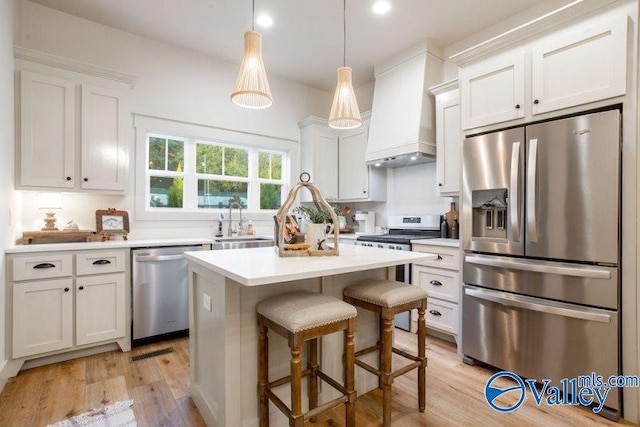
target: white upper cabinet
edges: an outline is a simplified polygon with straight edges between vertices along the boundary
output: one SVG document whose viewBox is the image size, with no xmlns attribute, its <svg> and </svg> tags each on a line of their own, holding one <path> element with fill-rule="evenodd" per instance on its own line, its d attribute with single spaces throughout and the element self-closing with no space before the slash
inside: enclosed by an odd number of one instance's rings
<svg viewBox="0 0 640 427">
<path fill-rule="evenodd" d="M 463 102 L 462 107 L 462 125 L 464 130 L 507 121 L 524 117 L 525 87 L 525 75 L 524 71 L 525 57 L 524 52 L 516 52 L 488 60 L 465 69 L 461 72 L 460 81 Z"/>
<path fill-rule="evenodd" d="M 578 30 L 574 30 L 541 40 L 532 46 L 532 114 L 538 114 L 622 95 L 626 93 L 626 62 L 627 16 L 622 16 L 615 19 L 594 23 Z"/>
<path fill-rule="evenodd" d="M 367 199 L 369 191 L 369 168 L 365 162 L 367 143 L 368 130 L 366 126 L 361 127 L 344 134 L 340 136 L 338 151 L 338 163 L 339 167 L 338 171 L 339 181 L 338 192 L 340 199 Z"/>
<path fill-rule="evenodd" d="M 127 110 L 125 105 L 126 101 L 126 94 L 121 91 L 82 84 L 82 109 L 81 144 L 82 160 L 81 164 L 82 176 L 81 188 L 86 189 L 115 190 L 124 190 L 126 185 L 127 151 L 126 128 Z"/>
<path fill-rule="evenodd" d="M 22 185 L 43 187 L 74 188 L 75 132 L 75 84 L 69 80 L 23 71 L 20 76 L 20 131 L 21 143 L 19 147 L 20 167 L 19 180 Z"/>
<path fill-rule="evenodd" d="M 625 95 L 626 87 L 628 15 L 609 16 L 597 17 L 554 32 L 509 51 L 460 67 L 462 126 L 464 130 L 481 128 L 485 126 L 509 122 L 508 125 L 551 117 L 538 115 L 600 101 L 595 107 L 604 105 L 602 101 Z"/>
<path fill-rule="evenodd" d="M 73 64 L 62 58 L 48 56 L 44 59 L 53 61 L 54 66 L 45 67 L 37 62 L 43 60 L 37 52 L 19 50 L 32 61 L 16 60 L 16 65 L 20 75 L 20 89 L 16 96 L 16 101 L 19 105 L 19 137 L 16 150 L 17 162 L 20 166 L 16 170 L 16 185 L 17 189 L 38 190 L 122 192 L 126 189 L 130 138 L 133 123 L 127 124 L 130 114 L 128 100 L 131 81 L 127 84 L 128 76 L 110 78 L 108 72 L 92 66 L 86 75 L 73 69 Z"/>
<path fill-rule="evenodd" d="M 461 149 L 463 138 L 461 126 L 460 93 L 458 86 L 458 80 L 453 80 L 429 89 L 436 96 L 436 141 L 437 147 L 436 166 L 438 191 L 440 196 L 458 196 L 460 189 L 461 165 Z"/>
<path fill-rule="evenodd" d="M 308 124 L 301 124 L 301 173 L 306 172 L 310 174 L 311 180 L 318 188 L 325 199 L 332 201 L 337 200 L 338 196 L 338 176 L 337 172 L 338 158 L 338 136 L 334 131 L 327 127 L 315 122 Z M 312 201 L 311 193 L 307 191 L 300 192 L 301 201 Z"/>
</svg>

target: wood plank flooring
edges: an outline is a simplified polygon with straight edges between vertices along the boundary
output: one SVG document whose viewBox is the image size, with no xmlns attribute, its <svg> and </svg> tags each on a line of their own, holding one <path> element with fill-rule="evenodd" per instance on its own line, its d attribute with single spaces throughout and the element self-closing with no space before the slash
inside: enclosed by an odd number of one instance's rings
<svg viewBox="0 0 640 427">
<path fill-rule="evenodd" d="M 134 399 L 133 409 L 139 426 L 205 426 L 189 395 L 189 372 L 188 339 L 183 338 L 136 348 L 129 353 L 116 351 L 27 370 L 9 380 L 0 396 L 0 426 L 13 427 L 40 427 L 99 406 L 107 405 L 119 400 Z M 458 358 L 453 344 L 428 336 L 427 353 L 429 364 L 427 371 L 427 410 L 421 414 L 417 408 L 416 371 L 400 377 L 393 384 L 393 425 L 401 427 L 426 426 L 490 426 L 503 425 L 532 426 L 563 426 L 630 425 L 626 422 L 614 423 L 595 415 L 586 407 L 537 407 L 529 395 L 525 400 L 525 404 L 512 414 L 501 414 L 494 411 L 485 403 L 483 392 L 485 383 L 493 372 L 485 368 L 465 365 Z M 380 426 L 382 397 L 380 389 L 359 397 L 356 407 L 357 426 Z M 320 417 L 313 426 L 344 426 L 344 411 L 340 409 Z M 416 343 L 415 335 L 396 331 L 396 346 L 414 351 Z M 173 346 L 174 352 L 132 362 L 129 357 Z M 399 357 L 393 364 L 404 363 Z"/>
</svg>

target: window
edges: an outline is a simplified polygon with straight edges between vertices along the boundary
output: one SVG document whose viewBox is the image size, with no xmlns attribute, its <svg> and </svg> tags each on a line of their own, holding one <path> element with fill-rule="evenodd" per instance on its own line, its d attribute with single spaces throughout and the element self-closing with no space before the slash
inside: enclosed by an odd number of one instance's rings
<svg viewBox="0 0 640 427">
<path fill-rule="evenodd" d="M 228 209 L 231 203 L 238 203 L 247 211 L 275 210 L 281 206 L 287 184 L 284 171 L 287 163 L 287 152 L 231 143 L 148 133 L 146 139 L 146 211 L 151 212 L 165 211 L 194 212 L 216 209 Z"/>
</svg>

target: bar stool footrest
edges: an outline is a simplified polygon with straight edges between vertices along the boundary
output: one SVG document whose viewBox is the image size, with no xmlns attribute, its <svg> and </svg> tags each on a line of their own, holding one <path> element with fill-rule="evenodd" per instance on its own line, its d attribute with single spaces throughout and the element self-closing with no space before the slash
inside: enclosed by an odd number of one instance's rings
<svg viewBox="0 0 640 427">
<path fill-rule="evenodd" d="M 306 421 L 319 415 L 325 412 L 340 406 L 347 403 L 349 399 L 348 396 L 341 396 L 324 404 L 306 413 L 303 418 L 305 422 Z"/>
<path fill-rule="evenodd" d="M 380 344 L 376 344 L 376 345 L 360 350 L 354 353 L 356 358 L 366 354 L 370 353 L 374 351 L 379 351 L 381 350 L 381 346 Z"/>
<path fill-rule="evenodd" d="M 289 376 L 286 376 L 268 383 L 268 387 L 271 388 L 279 387 L 280 386 L 288 383 L 291 382 L 291 375 L 287 375 Z M 301 377 L 303 378 L 310 375 L 311 373 L 311 369 L 305 369 L 305 370 L 301 372 Z"/>
</svg>

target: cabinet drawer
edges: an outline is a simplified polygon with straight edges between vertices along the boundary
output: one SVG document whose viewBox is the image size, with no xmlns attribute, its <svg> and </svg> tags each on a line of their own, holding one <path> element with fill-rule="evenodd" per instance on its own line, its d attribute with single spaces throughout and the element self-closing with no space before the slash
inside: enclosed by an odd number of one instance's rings
<svg viewBox="0 0 640 427">
<path fill-rule="evenodd" d="M 419 265 L 413 265 L 412 276 L 412 283 L 427 291 L 430 297 L 441 299 L 457 303 L 459 299 L 460 286 L 459 273 L 455 271 L 450 270 L 427 267 Z"/>
<path fill-rule="evenodd" d="M 13 256 L 13 280 L 16 281 L 51 278 L 72 276 L 72 258 L 71 254 L 63 254 L 49 253 L 45 255 L 37 255 Z"/>
<path fill-rule="evenodd" d="M 425 261 L 421 261 L 419 265 L 431 266 L 455 270 L 459 270 L 460 266 L 459 255 L 459 250 L 456 248 L 452 248 L 439 246 L 421 245 L 412 245 L 412 251 L 418 252 L 429 253 L 437 255 L 436 259 Z"/>
<path fill-rule="evenodd" d="M 80 253 L 76 255 L 76 274 L 79 275 L 98 274 L 125 271 L 125 251 L 89 251 L 85 253 Z"/>
<path fill-rule="evenodd" d="M 458 304 L 448 302 L 435 299 L 429 299 L 427 305 L 427 309 L 425 314 L 426 326 L 449 334 L 458 335 Z"/>
</svg>

